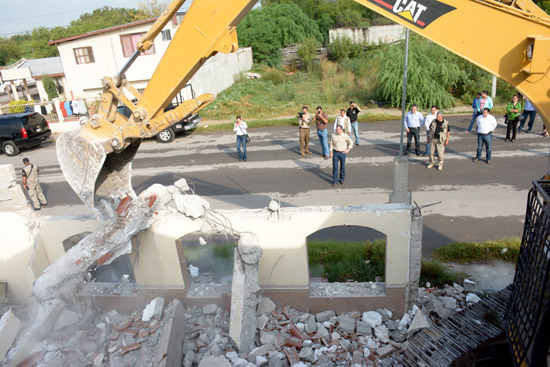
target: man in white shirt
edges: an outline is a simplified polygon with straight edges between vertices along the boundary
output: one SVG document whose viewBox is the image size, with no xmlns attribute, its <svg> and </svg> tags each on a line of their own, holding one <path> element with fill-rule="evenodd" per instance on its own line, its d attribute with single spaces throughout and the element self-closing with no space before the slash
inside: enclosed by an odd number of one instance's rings
<svg viewBox="0 0 550 367">
<path fill-rule="evenodd" d="M 349 117 L 346 114 L 346 110 L 342 109 L 340 111 L 340 115 L 336 117 L 334 124 L 334 133 L 336 133 L 336 130 L 337 126 L 342 126 L 343 130 L 343 132 L 349 136 L 351 136 L 351 125 Z"/>
<path fill-rule="evenodd" d="M 491 159 L 491 155 L 492 133 L 495 129 L 497 125 L 496 119 L 490 113 L 489 115 L 490 109 L 485 107 L 482 114 L 476 120 L 477 127 L 476 131 L 477 131 L 478 146 L 477 151 L 476 158 L 473 159 L 473 162 L 479 161 L 482 153 L 483 145 L 485 145 L 486 149 L 486 163 L 489 164 Z"/>
<path fill-rule="evenodd" d="M 413 104 L 410 111 L 406 115 L 404 123 L 407 134 L 407 147 L 405 155 L 409 154 L 412 137 L 414 136 L 415 144 L 415 152 L 418 157 L 419 153 L 419 141 L 420 139 L 419 134 L 420 128 L 424 121 L 423 115 L 417 110 L 418 108 L 416 104 Z"/>
<path fill-rule="evenodd" d="M 431 109 L 430 114 L 427 115 L 424 121 L 424 126 L 426 130 L 427 140 L 426 146 L 426 150 L 424 154 L 424 156 L 428 156 L 430 153 L 430 146 L 431 142 L 429 138 L 430 134 L 430 126 L 432 121 L 436 119 L 437 114 L 438 110 L 436 105 L 432 106 L 431 105 Z"/>
</svg>

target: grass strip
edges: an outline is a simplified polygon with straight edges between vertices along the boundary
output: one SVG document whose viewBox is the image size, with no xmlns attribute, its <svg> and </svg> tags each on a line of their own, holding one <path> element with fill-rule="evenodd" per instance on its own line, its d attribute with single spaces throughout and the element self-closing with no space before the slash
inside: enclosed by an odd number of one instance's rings
<svg viewBox="0 0 550 367">
<path fill-rule="evenodd" d="M 435 259 L 446 262 L 452 262 L 461 263 L 498 260 L 516 263 L 521 243 L 521 238 L 508 238 L 496 241 L 476 242 L 462 242 L 452 243 L 436 249 L 432 255 Z"/>
</svg>

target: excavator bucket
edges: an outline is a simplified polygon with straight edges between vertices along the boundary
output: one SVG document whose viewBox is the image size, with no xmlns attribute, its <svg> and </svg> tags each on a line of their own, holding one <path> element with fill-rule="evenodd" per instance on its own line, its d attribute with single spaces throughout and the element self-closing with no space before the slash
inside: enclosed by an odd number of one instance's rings
<svg viewBox="0 0 550 367">
<path fill-rule="evenodd" d="M 87 207 L 100 219 L 106 219 L 114 216 L 116 208 L 124 196 L 136 197 L 131 185 L 131 163 L 140 145 L 140 140 L 119 152 L 109 152 L 104 148 L 109 146 L 109 141 L 101 140 L 84 127 L 78 130 L 62 134 L 56 141 L 56 149 L 59 163 L 67 181 Z"/>
</svg>

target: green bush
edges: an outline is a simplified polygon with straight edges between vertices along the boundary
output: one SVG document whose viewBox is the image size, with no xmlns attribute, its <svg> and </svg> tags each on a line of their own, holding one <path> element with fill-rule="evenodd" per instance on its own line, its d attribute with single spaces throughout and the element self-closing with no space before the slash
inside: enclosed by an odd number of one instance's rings
<svg viewBox="0 0 550 367">
<path fill-rule="evenodd" d="M 411 34 L 410 41 L 408 67 L 407 96 L 407 106 L 415 103 L 421 108 L 427 108 L 431 105 L 437 105 L 441 108 L 452 107 L 455 102 L 453 91 L 469 76 L 459 66 L 459 58 L 441 47 L 418 36 Z M 403 83 L 404 57 L 404 42 L 399 42 L 390 46 L 386 50 L 380 49 L 374 53 L 379 62 L 377 83 L 381 98 L 388 101 L 394 107 L 401 106 Z"/>
<path fill-rule="evenodd" d="M 275 66 L 279 64 L 281 56 L 279 50 L 281 47 L 295 44 L 302 42 L 308 37 L 312 37 L 321 42 L 323 38 L 316 23 L 303 12 L 296 4 L 290 3 L 275 3 L 251 11 L 238 26 L 239 45 L 252 47 L 255 61 L 260 62 L 266 62 L 268 65 Z"/>
<path fill-rule="evenodd" d="M 271 81 L 274 85 L 278 85 L 283 83 L 284 81 L 284 76 L 285 78 L 284 72 L 276 68 L 268 68 L 262 76 L 263 79 L 267 81 Z"/>
<path fill-rule="evenodd" d="M 11 101 L 8 105 L 9 105 L 8 111 L 9 109 L 9 113 L 18 113 L 25 112 L 25 107 L 31 104 L 30 103 L 29 101 L 21 100 L 13 100 L 15 101 Z"/>
<path fill-rule="evenodd" d="M 330 43 L 328 47 L 329 51 L 329 58 L 333 61 L 341 62 L 347 59 L 359 57 L 362 54 L 363 46 L 355 43 L 347 37 L 341 37 L 334 40 Z"/>
<path fill-rule="evenodd" d="M 301 43 L 299 47 L 297 52 L 302 62 L 303 68 L 308 71 L 312 69 L 314 61 L 317 57 L 317 51 L 318 41 L 312 37 L 308 37 Z"/>
</svg>

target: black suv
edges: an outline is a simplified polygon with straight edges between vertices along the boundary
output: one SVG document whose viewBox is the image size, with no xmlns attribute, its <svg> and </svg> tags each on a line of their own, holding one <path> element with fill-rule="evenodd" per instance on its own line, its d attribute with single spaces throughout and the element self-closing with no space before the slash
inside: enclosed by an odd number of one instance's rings
<svg viewBox="0 0 550 367">
<path fill-rule="evenodd" d="M 39 145 L 52 134 L 47 122 L 41 114 L 33 112 L 28 113 L 21 113 L 0 115 L 0 140 L 2 151 L 9 156 L 14 156 L 19 154 L 20 148 L 25 148 Z"/>
</svg>

